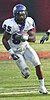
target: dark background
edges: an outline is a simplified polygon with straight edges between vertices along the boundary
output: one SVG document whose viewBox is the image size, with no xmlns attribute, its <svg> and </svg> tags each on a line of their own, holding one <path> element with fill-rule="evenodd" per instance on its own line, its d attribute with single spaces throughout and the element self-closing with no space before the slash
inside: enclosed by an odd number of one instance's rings
<svg viewBox="0 0 50 100">
<path fill-rule="evenodd" d="M 41 32 L 46 31 L 50 28 L 50 0 L 0 0 L 0 29 L 1 31 L 1 26 L 3 21 L 8 18 L 12 17 L 12 10 L 15 5 L 19 3 L 22 3 L 23 4 L 27 7 L 29 16 L 32 16 L 30 17 L 34 18 L 36 25 L 37 32 L 38 31 L 43 31 Z"/>
</svg>

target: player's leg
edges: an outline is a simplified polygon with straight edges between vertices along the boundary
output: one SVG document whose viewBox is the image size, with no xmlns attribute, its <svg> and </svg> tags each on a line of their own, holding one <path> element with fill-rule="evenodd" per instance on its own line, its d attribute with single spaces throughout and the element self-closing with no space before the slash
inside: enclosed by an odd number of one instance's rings
<svg viewBox="0 0 50 100">
<path fill-rule="evenodd" d="M 47 93 L 47 91 L 44 84 L 44 79 L 41 67 L 40 66 L 41 62 L 40 64 L 39 58 L 36 52 L 30 47 L 26 50 L 26 51 L 24 55 L 26 60 L 27 60 L 27 59 L 31 61 L 35 67 L 36 71 L 36 74 L 39 80 L 39 84 L 40 82 L 39 87 L 39 92 L 46 93 Z"/>
<path fill-rule="evenodd" d="M 16 63 L 20 70 L 21 70 L 22 76 L 26 79 L 29 77 L 30 73 L 29 69 L 22 55 L 21 54 L 17 54 L 19 58 L 20 59 L 16 60 Z"/>
<path fill-rule="evenodd" d="M 34 68 L 36 69 L 36 74 L 39 80 L 39 92 L 45 94 L 49 93 L 48 92 L 45 86 L 44 82 L 44 78 L 41 67 L 42 66 L 38 65 Z"/>
</svg>

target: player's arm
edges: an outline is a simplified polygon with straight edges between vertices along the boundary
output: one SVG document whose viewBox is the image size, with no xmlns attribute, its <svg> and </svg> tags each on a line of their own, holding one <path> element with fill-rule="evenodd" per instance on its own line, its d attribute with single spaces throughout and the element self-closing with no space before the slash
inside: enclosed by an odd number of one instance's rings
<svg viewBox="0 0 50 100">
<path fill-rule="evenodd" d="M 3 44 L 6 49 L 9 50 L 10 48 L 8 41 L 10 39 L 11 35 L 12 34 L 10 34 L 5 31 L 4 30 L 2 41 Z"/>
<path fill-rule="evenodd" d="M 10 46 L 8 42 L 9 38 L 10 39 L 11 36 L 12 35 L 6 32 L 5 31 L 2 39 L 2 42 L 4 46 L 9 52 L 14 60 L 16 60 L 20 58 L 18 56 L 14 54 L 14 52 Z"/>
<path fill-rule="evenodd" d="M 48 30 L 41 39 L 40 42 L 42 44 L 46 41 L 48 41 L 50 33 L 50 30 Z"/>
<path fill-rule="evenodd" d="M 36 36 L 34 30 L 35 29 L 32 29 L 27 32 L 29 36 L 28 39 L 29 42 L 35 42 L 36 40 Z"/>
<path fill-rule="evenodd" d="M 28 21 L 29 29 L 28 27 L 28 32 L 27 32 L 29 36 L 28 39 L 29 42 L 35 42 L 36 40 L 36 30 L 35 21 L 31 18 L 29 18 Z"/>
</svg>

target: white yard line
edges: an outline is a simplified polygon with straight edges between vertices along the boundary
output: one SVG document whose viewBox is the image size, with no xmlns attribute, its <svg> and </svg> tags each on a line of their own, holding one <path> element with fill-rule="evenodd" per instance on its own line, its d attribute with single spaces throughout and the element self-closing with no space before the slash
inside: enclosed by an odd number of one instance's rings
<svg viewBox="0 0 50 100">
<path fill-rule="evenodd" d="M 3 93 L 0 93 L 0 96 L 19 96 L 17 95 L 21 96 L 19 95 L 23 96 L 21 95 L 27 95 L 32 94 L 32 95 L 36 94 L 39 95 L 39 92 L 37 91 L 28 91 L 24 92 L 11 92 L 5 93 L 7 92 Z M 50 95 L 50 92 L 47 93 Z"/>
</svg>

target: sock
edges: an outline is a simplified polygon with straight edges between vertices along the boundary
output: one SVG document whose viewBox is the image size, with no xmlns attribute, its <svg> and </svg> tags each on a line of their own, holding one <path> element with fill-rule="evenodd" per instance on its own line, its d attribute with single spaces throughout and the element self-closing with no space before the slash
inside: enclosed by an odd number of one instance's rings
<svg viewBox="0 0 50 100">
<path fill-rule="evenodd" d="M 41 86 L 39 87 L 44 86 L 44 78 L 39 80 L 40 85 Z"/>
</svg>

